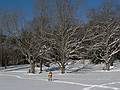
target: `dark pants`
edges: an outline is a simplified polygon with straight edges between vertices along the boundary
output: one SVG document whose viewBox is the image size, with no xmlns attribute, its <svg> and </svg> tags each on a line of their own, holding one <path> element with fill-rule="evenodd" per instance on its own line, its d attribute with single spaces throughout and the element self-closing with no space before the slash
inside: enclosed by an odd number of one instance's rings
<svg viewBox="0 0 120 90">
<path fill-rule="evenodd" d="M 52 81 L 52 77 L 50 78 L 49 76 L 48 81 Z"/>
</svg>

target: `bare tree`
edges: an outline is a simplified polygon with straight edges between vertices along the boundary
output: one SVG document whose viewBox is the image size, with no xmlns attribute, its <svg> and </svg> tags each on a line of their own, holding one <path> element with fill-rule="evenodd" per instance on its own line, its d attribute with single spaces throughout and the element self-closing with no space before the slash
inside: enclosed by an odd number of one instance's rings
<svg viewBox="0 0 120 90">
<path fill-rule="evenodd" d="M 92 17 L 90 22 L 91 24 L 90 26 L 93 32 L 94 38 L 93 43 L 93 47 L 90 48 L 94 48 L 95 52 L 94 50 L 94 54 L 96 58 L 97 59 L 98 59 L 105 62 L 106 66 L 106 69 L 109 70 L 110 70 L 110 66 L 112 62 L 113 63 L 112 57 L 117 53 L 120 51 L 120 42 L 119 35 L 120 37 L 120 32 L 119 13 L 118 15 L 116 8 L 115 10 L 115 6 L 113 10 L 113 8 L 112 3 L 108 2 L 103 5 L 102 9 L 99 9 L 102 11 L 94 11 L 94 14 L 92 11 Z"/>
<path fill-rule="evenodd" d="M 48 13 L 49 13 L 48 8 L 48 3 L 46 1 L 48 0 L 36 0 L 34 11 L 35 11 L 34 14 L 35 12 L 35 17 L 32 23 L 33 23 L 33 28 L 35 32 L 34 33 L 37 43 L 36 41 L 37 44 L 35 45 L 37 45 L 41 48 L 38 48 L 38 49 L 40 52 L 38 56 L 39 57 L 38 60 L 40 64 L 40 73 L 42 72 L 42 68 L 43 62 L 47 61 L 44 59 L 43 58 L 43 57 L 48 50 L 50 49 L 49 45 L 50 43 L 49 44 L 50 40 L 50 37 L 48 40 L 47 36 L 49 36 L 49 30 L 48 32 L 50 25 L 49 26 L 50 19 Z"/>
<path fill-rule="evenodd" d="M 83 34 L 83 37 L 82 35 L 80 39 L 79 37 L 80 33 L 79 35 L 80 27 L 82 27 L 74 22 L 78 21 L 75 19 L 75 14 L 77 10 L 75 8 L 75 12 L 73 7 L 77 7 L 76 6 L 72 6 L 69 0 L 62 0 L 60 1 L 56 0 L 56 20 L 55 29 L 53 35 L 54 33 L 54 42 L 52 47 L 53 49 L 55 61 L 57 62 L 61 70 L 61 73 L 65 73 L 65 68 L 68 62 L 72 60 L 73 58 L 77 60 L 81 58 L 78 57 L 80 57 L 79 55 L 79 51 L 77 51 L 79 47 L 80 41 L 82 41 L 82 37 L 83 39 L 85 34 Z"/>
<path fill-rule="evenodd" d="M 113 55 L 114 55 L 120 51 L 120 38 L 119 40 L 120 36 L 119 38 L 120 34 L 120 26 L 119 22 L 113 21 L 112 22 L 104 26 L 103 24 L 99 27 L 101 27 L 103 28 L 101 29 L 106 31 L 102 33 L 102 40 L 98 43 L 94 45 L 94 48 L 98 49 L 96 50 L 100 50 L 102 51 L 98 54 L 100 55 L 97 55 L 97 58 L 101 59 L 99 60 L 104 60 L 106 65 L 106 69 L 109 70 L 110 70 L 110 66 L 112 61 L 111 62 Z"/>
</svg>

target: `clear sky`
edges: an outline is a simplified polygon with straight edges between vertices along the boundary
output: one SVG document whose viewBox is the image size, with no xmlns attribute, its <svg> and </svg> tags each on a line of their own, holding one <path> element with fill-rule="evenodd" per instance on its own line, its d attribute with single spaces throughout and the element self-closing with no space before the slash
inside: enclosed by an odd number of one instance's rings
<svg viewBox="0 0 120 90">
<path fill-rule="evenodd" d="M 5 9 L 20 10 L 24 12 L 25 12 L 26 18 L 30 19 L 32 16 L 32 9 L 34 1 L 35 0 L 0 0 L 0 8 Z M 92 8 L 96 8 L 100 6 L 104 0 L 84 0 L 84 2 L 81 7 L 82 8 L 78 11 L 78 15 L 82 15 L 81 16 L 84 20 L 86 18 L 85 15 L 86 11 Z M 119 1 L 120 3 L 120 0 L 118 0 Z"/>
<path fill-rule="evenodd" d="M 0 9 L 7 10 L 18 10 L 25 13 L 26 18 L 28 18 L 28 19 L 32 17 L 32 11 L 33 1 L 35 0 L 0 0 Z"/>
</svg>

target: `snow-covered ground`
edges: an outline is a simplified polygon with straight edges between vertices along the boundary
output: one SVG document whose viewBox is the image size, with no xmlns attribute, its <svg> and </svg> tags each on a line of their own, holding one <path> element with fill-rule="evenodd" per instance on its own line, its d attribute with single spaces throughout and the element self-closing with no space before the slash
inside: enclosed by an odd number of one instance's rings
<svg viewBox="0 0 120 90">
<path fill-rule="evenodd" d="M 105 71 L 99 68 L 103 67 L 100 65 L 86 65 L 86 67 L 84 67 L 84 69 L 87 69 L 88 71 L 86 72 L 81 70 L 76 72 L 62 74 L 61 75 L 59 71 L 54 71 L 53 74 L 53 81 L 48 81 L 47 78 L 48 80 L 47 74 L 48 76 L 48 72 L 43 71 L 43 73 L 39 74 L 38 73 L 39 68 L 36 68 L 36 74 L 31 74 L 26 72 L 28 72 L 28 68 L 22 69 L 18 69 L 10 70 L 6 72 L 0 71 L 0 90 L 74 90 L 72 89 L 77 90 L 120 90 L 120 71 L 119 64 L 117 64 L 109 71 Z M 76 65 L 72 66 L 71 65 L 72 70 L 78 66 Z M 83 67 L 81 66 L 78 67 L 80 68 Z M 91 69 L 89 70 L 88 69 Z"/>
<path fill-rule="evenodd" d="M 74 90 L 72 89 L 77 90 L 120 90 L 120 72 L 99 72 L 75 73 L 69 73 L 61 74 L 57 71 L 53 72 L 53 80 L 54 81 L 50 82 L 47 80 L 47 76 L 48 72 L 44 72 L 40 74 L 33 74 L 25 73 L 28 71 L 26 71 L 27 69 L 23 70 L 19 70 L 4 72 L 0 72 L 0 90 Z"/>
<path fill-rule="evenodd" d="M 52 82 L 47 80 L 47 72 L 43 72 L 42 74 L 31 74 L 24 72 L 23 72 L 20 70 L 16 70 L 15 72 L 11 71 L 7 72 L 1 72 L 0 75 L 0 90 L 74 90 L 72 89 L 77 90 L 120 90 L 120 77 L 119 79 L 120 73 L 118 72 L 103 72 L 99 72 L 81 73 L 77 74 L 71 73 L 60 74 L 59 72 L 53 72 L 53 80 Z"/>
<path fill-rule="evenodd" d="M 4 71 L 2 72 L 8 71 L 19 70 L 20 69 L 29 68 L 31 66 L 28 64 L 24 64 L 26 65 L 15 65 L 7 66 L 6 70 L 5 67 L 0 67 L 0 71 Z"/>
</svg>

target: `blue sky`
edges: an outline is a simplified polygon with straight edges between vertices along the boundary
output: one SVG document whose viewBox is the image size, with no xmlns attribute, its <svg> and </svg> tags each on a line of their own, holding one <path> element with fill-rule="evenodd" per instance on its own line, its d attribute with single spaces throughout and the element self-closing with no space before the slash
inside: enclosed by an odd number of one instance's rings
<svg viewBox="0 0 120 90">
<path fill-rule="evenodd" d="M 30 19 L 32 16 L 32 9 L 34 1 L 35 0 L 0 0 L 0 8 L 5 9 L 6 9 L 10 10 L 8 9 L 13 10 L 20 10 L 24 12 L 25 12 L 25 14 L 26 18 Z M 104 0 L 84 0 L 84 2 L 81 7 L 79 11 L 78 10 L 78 15 L 80 15 L 83 19 L 87 18 L 85 16 L 85 14 L 87 11 L 88 10 L 92 8 L 96 8 L 100 6 Z M 120 3 L 120 0 L 118 0 L 119 1 Z"/>
<path fill-rule="evenodd" d="M 30 12 L 32 8 L 33 0 L 0 0 L 0 8 L 7 9 L 11 9 L 16 10 L 16 9 L 20 10 L 24 10 L 25 11 Z"/>
<path fill-rule="evenodd" d="M 17 12 L 17 10 L 25 13 L 26 18 L 28 18 L 28 19 L 32 17 L 32 12 L 33 0 L 0 0 L 0 9 L 7 10 L 16 10 Z"/>
<path fill-rule="evenodd" d="M 84 15 L 88 12 L 87 11 L 93 8 L 97 8 L 100 7 L 100 6 L 103 2 L 105 0 L 84 0 L 84 2 L 81 6 L 79 12 L 78 10 L 78 15 L 79 15 L 84 19 L 86 19 L 86 15 Z"/>
</svg>

